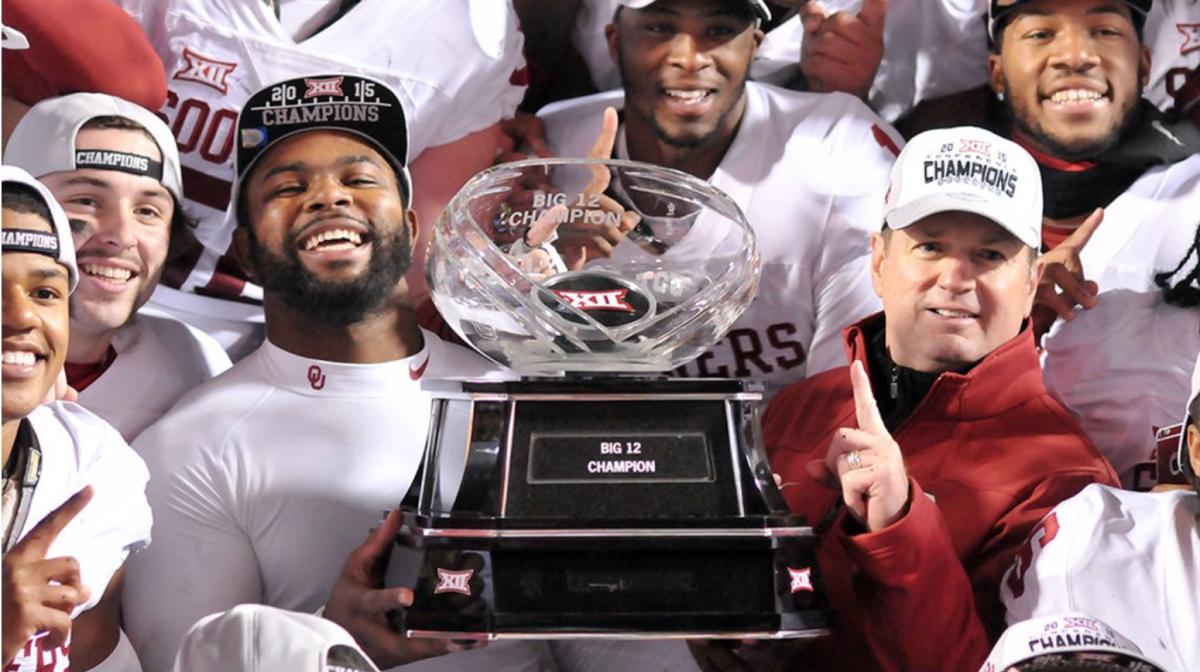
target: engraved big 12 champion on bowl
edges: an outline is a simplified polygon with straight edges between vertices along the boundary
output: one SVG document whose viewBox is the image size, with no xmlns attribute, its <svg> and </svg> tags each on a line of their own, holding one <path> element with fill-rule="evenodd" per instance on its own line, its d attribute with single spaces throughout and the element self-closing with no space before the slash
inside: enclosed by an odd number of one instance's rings
<svg viewBox="0 0 1200 672">
<path fill-rule="evenodd" d="M 754 298 L 760 266 L 753 233 L 735 202 L 708 183 L 672 169 L 619 160 L 538 159 L 501 165 L 478 174 L 455 196 L 436 226 L 426 267 L 433 298 L 443 318 L 466 343 L 517 373 L 509 382 L 451 382 L 436 390 L 424 461 L 401 505 L 403 524 L 386 582 L 414 587 L 414 604 L 396 616 L 394 625 L 409 636 L 497 639 L 516 638 L 810 637 L 827 634 L 827 616 L 811 526 L 790 513 L 773 479 L 761 442 L 757 386 L 733 379 L 687 379 L 669 374 L 713 346 Z"/>
</svg>

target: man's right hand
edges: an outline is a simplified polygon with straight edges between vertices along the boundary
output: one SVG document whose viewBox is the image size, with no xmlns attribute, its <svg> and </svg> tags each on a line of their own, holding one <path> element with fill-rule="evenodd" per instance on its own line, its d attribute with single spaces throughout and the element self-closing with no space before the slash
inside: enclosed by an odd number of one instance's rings
<svg viewBox="0 0 1200 672">
<path fill-rule="evenodd" d="M 817 0 L 810 0 L 799 8 L 805 36 L 801 45 L 800 68 L 806 79 L 810 90 L 820 92 L 842 91 L 867 100 L 883 55 L 885 18 L 888 0 L 864 0 L 861 10 L 856 14 L 841 12 L 829 13 Z"/>
<path fill-rule="evenodd" d="M 348 631 L 379 668 L 385 669 L 426 658 L 464 650 L 470 647 L 439 639 L 417 639 L 404 637 L 389 626 L 388 613 L 412 605 L 413 591 L 405 587 L 383 588 L 383 575 L 392 546 L 400 527 L 400 515 L 397 509 L 391 512 L 380 526 L 371 532 L 367 539 L 349 555 L 324 610 L 324 617 L 336 623 Z"/>
<path fill-rule="evenodd" d="M 90 501 L 93 489 L 89 486 L 79 491 L 38 523 L 27 535 L 4 555 L 2 563 L 2 601 L 3 663 L 7 666 L 33 635 L 46 631 L 45 644 L 46 648 L 56 648 L 68 642 L 71 625 L 71 614 L 75 607 L 86 602 L 90 596 L 89 590 L 81 581 L 78 561 L 74 557 L 45 558 L 49 548 L 60 533 Z"/>
<path fill-rule="evenodd" d="M 1096 208 L 1062 244 L 1043 255 L 1040 261 L 1043 270 L 1035 300 L 1035 306 L 1042 306 L 1053 311 L 1057 317 L 1067 320 L 1075 318 L 1075 306 L 1089 309 L 1097 305 L 1098 286 L 1095 282 L 1085 279 L 1080 254 L 1102 221 L 1104 213 L 1102 208 Z"/>
</svg>

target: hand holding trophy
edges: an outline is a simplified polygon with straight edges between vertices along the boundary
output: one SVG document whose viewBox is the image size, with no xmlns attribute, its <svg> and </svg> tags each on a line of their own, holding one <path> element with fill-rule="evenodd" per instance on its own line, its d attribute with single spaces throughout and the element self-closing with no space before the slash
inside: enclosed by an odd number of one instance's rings
<svg viewBox="0 0 1200 672">
<path fill-rule="evenodd" d="M 389 583 L 413 586 L 413 601 L 396 623 L 408 636 L 492 639 L 516 638 L 811 637 L 827 632 L 812 527 L 789 513 L 766 464 L 758 431 L 757 389 L 741 380 L 672 378 L 665 374 L 705 352 L 719 340 L 754 297 L 760 266 L 752 230 L 730 197 L 703 181 L 672 169 L 609 158 L 616 133 L 616 115 L 610 110 L 589 159 L 530 159 L 496 166 L 477 175 L 455 196 L 436 226 L 427 265 L 432 296 L 446 322 L 472 347 L 525 377 L 508 382 L 460 382 L 434 392 L 433 414 L 423 467 L 403 501 L 399 545 L 421 552 L 421 563 L 392 561 Z"/>
</svg>

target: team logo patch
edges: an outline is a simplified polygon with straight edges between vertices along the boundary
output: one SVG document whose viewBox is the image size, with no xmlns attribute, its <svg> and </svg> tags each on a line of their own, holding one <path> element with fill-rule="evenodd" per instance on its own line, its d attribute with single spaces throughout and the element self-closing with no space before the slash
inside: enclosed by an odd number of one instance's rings
<svg viewBox="0 0 1200 672">
<path fill-rule="evenodd" d="M 973 139 L 960 139 L 959 153 L 965 153 L 974 152 L 986 156 L 990 155 L 991 144 L 985 141 Z"/>
<path fill-rule="evenodd" d="M 304 82 L 308 86 L 303 98 L 310 98 L 322 96 L 343 96 L 341 85 L 344 78 L 340 76 L 336 77 L 324 78 L 305 78 Z"/>
<path fill-rule="evenodd" d="M 307 369 L 307 379 L 310 385 L 313 390 L 322 390 L 326 382 L 326 377 L 320 366 L 312 365 Z"/>
<path fill-rule="evenodd" d="M 554 293 L 574 307 L 584 311 L 603 310 L 614 310 L 632 313 L 635 308 L 625 300 L 628 290 L 624 289 L 602 291 L 580 291 L 556 290 Z"/>
<path fill-rule="evenodd" d="M 550 292 L 541 292 L 540 297 L 543 304 L 565 319 L 578 324 L 588 324 L 589 319 L 606 327 L 618 327 L 639 321 L 654 313 L 655 302 L 651 294 L 634 283 L 623 278 L 605 273 L 582 271 L 564 273 L 550 277 L 542 285 Z"/>
<path fill-rule="evenodd" d="M 1200 23 L 1188 23 L 1184 24 L 1176 24 L 1177 29 L 1184 39 L 1179 51 L 1180 55 L 1187 54 L 1193 51 L 1200 50 Z"/>
<path fill-rule="evenodd" d="M 198 53 L 185 46 L 182 55 L 185 63 L 179 70 L 172 75 L 173 79 L 196 82 L 224 93 L 228 93 L 228 76 L 237 68 L 237 63 L 221 61 Z"/>
<path fill-rule="evenodd" d="M 790 579 L 790 592 L 794 594 L 798 592 L 813 592 L 814 588 L 811 579 L 811 567 L 806 567 L 798 569 L 790 567 L 787 567 Z"/>
<path fill-rule="evenodd" d="M 455 571 L 438 568 L 438 583 L 434 590 L 434 594 L 451 593 L 455 593 L 470 596 L 471 592 L 469 582 L 474 573 L 473 569 L 459 571 Z"/>
</svg>

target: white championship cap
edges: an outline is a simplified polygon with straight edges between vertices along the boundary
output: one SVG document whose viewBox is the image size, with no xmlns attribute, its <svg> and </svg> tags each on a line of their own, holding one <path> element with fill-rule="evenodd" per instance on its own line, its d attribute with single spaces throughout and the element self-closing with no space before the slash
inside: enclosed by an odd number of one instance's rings
<svg viewBox="0 0 1200 672">
<path fill-rule="evenodd" d="M 73 238 L 65 211 L 46 187 L 24 170 L 15 166 L 3 165 L 0 169 L 0 189 L 7 189 L 7 183 L 21 183 L 34 189 L 40 196 L 51 214 L 53 234 L 19 229 L 3 229 L 2 243 L 3 253 L 20 252 L 42 254 L 54 258 L 68 270 L 69 291 L 73 292 L 78 284 L 79 274 L 76 262 Z"/>
<path fill-rule="evenodd" d="M 21 167 L 38 177 L 54 173 L 88 168 L 114 170 L 149 176 L 158 180 L 181 203 L 183 199 L 181 169 L 175 141 L 166 124 L 152 112 L 138 105 L 110 95 L 94 93 L 77 93 L 41 101 L 32 107 L 13 129 L 4 151 L 3 162 Z M 90 120 L 102 116 L 119 116 L 138 123 L 150 133 L 162 155 L 161 161 L 128 153 L 112 151 L 75 151 L 75 139 L 81 127 Z"/>
<path fill-rule="evenodd" d="M 897 231 L 933 214 L 950 211 L 972 212 L 991 220 L 1017 237 L 1023 244 L 1040 250 L 1043 202 L 1040 172 L 1033 158 L 1017 144 L 978 127 L 958 127 L 927 131 L 911 138 L 893 165 L 890 186 L 885 200 L 884 217 L 887 226 Z"/>
<path fill-rule="evenodd" d="M 175 661 L 174 672 L 272 672 L 285 670 L 291 672 L 379 672 L 377 668 L 344 629 L 332 622 L 314 615 L 289 611 L 263 605 L 243 604 L 224 612 L 207 616 L 196 623 L 185 636 Z"/>
<path fill-rule="evenodd" d="M 772 14 L 764 0 L 744 0 L 748 4 L 760 20 L 770 20 Z M 620 5 L 634 9 L 642 9 L 656 2 L 658 0 L 620 0 Z"/>
<path fill-rule="evenodd" d="M 1020 670 L 1024 664 L 1056 657 L 1064 662 L 1075 659 L 1109 662 L 1116 668 L 1133 672 L 1166 672 L 1164 668 L 1144 657 L 1139 647 L 1101 620 L 1078 613 L 1066 614 L 1035 618 L 1013 624 L 1003 634 L 979 672 L 1005 672 L 1013 668 Z"/>
</svg>

